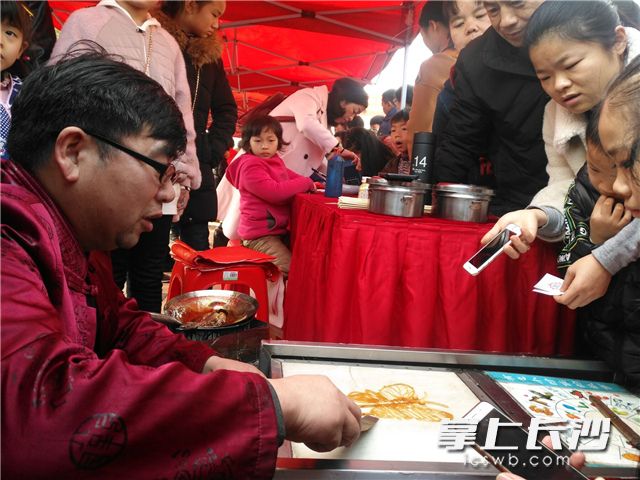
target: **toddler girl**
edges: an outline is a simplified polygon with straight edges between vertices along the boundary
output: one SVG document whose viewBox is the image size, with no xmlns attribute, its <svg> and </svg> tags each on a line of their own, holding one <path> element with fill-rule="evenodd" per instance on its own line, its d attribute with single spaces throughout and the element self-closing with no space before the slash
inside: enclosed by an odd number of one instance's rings
<svg viewBox="0 0 640 480">
<path fill-rule="evenodd" d="M 237 230 L 244 246 L 276 257 L 274 263 L 286 276 L 289 270 L 291 253 L 283 241 L 288 232 L 289 215 L 291 201 L 296 194 L 314 190 L 314 184 L 310 178 L 301 176 L 287 168 L 277 152 L 283 147 L 282 126 L 274 117 L 262 116 L 251 120 L 243 127 L 240 147 L 247 152 L 232 162 L 227 169 L 226 176 L 230 183 L 240 191 L 240 218 Z"/>
<path fill-rule="evenodd" d="M 11 122 L 11 107 L 21 88 L 22 82 L 17 72 L 23 65 L 20 59 L 27 47 L 31 29 L 31 20 L 21 2 L 3 1 L 1 17 L 2 53 L 0 57 L 1 80 L 0 87 L 0 158 L 6 158 L 6 143 Z"/>
</svg>

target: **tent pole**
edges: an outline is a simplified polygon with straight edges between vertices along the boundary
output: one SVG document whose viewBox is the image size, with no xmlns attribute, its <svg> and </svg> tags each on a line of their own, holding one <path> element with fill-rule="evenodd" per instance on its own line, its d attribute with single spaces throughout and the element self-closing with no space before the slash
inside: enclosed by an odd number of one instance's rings
<svg viewBox="0 0 640 480">
<path fill-rule="evenodd" d="M 402 76 L 402 86 L 401 105 L 401 109 L 404 109 L 406 105 L 407 87 L 407 78 L 408 55 L 408 46 L 405 46 L 404 51 L 403 73 Z"/>
<path fill-rule="evenodd" d="M 407 78 L 408 54 L 408 50 L 410 46 L 411 42 L 412 28 L 414 16 L 415 7 L 414 2 L 409 2 L 406 23 L 408 27 L 406 31 L 404 45 L 404 60 L 403 65 L 402 86 L 401 105 L 401 109 L 404 109 L 406 105 L 407 89 Z"/>
</svg>

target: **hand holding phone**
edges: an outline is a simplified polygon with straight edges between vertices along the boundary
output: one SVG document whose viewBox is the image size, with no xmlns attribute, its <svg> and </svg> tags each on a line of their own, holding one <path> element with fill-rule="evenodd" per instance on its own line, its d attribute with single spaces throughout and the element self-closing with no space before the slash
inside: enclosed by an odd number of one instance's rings
<svg viewBox="0 0 640 480">
<path fill-rule="evenodd" d="M 521 228 L 514 224 L 508 224 L 505 229 L 501 231 L 496 235 L 463 265 L 463 268 L 472 275 L 476 275 L 489 265 L 499 254 L 503 252 L 506 247 L 511 244 L 511 239 L 512 235 L 521 236 Z"/>
</svg>

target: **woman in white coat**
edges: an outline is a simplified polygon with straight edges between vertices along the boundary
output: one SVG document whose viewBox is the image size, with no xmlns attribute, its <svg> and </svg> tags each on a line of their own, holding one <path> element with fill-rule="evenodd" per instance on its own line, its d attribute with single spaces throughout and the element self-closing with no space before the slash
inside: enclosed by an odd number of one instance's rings
<svg viewBox="0 0 640 480">
<path fill-rule="evenodd" d="M 270 112 L 271 116 L 278 117 L 282 124 L 284 141 L 289 144 L 281 155 L 286 166 L 300 175 L 310 176 L 314 169 L 323 170 L 326 158 L 334 153 L 338 153 L 347 160 L 352 160 L 359 167 L 359 158 L 355 153 L 342 147 L 328 127 L 346 123 L 364 111 L 368 105 L 368 96 L 362 84 L 349 78 L 341 78 L 335 81 L 330 92 L 326 86 L 322 86 L 302 89 L 292 94 Z M 236 230 L 239 213 L 239 194 L 224 177 L 217 188 L 219 206 L 218 215 L 223 224 L 223 233 L 230 239 L 238 238 Z"/>
</svg>

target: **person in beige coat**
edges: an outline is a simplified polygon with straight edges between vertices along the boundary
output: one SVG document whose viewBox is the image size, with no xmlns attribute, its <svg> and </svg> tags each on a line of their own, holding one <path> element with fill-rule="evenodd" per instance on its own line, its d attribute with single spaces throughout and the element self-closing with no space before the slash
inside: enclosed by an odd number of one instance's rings
<svg viewBox="0 0 640 480">
<path fill-rule="evenodd" d="M 420 22 L 422 38 L 426 46 L 433 52 L 433 56 L 422 63 L 413 89 L 413 106 L 407 126 L 407 133 L 409 140 L 409 153 L 411 154 L 413 137 L 414 133 L 421 131 L 431 132 L 438 97 L 444 86 L 457 59 L 459 51 L 475 38 L 481 35 L 491 25 L 486 12 L 482 3 L 470 0 L 463 0 L 452 2 L 443 2 L 431 1 L 426 4 L 421 13 Z"/>
</svg>

